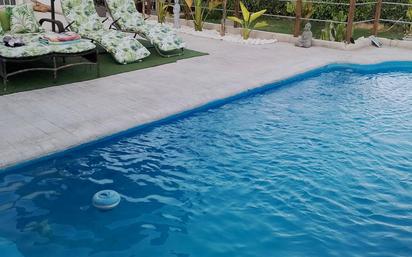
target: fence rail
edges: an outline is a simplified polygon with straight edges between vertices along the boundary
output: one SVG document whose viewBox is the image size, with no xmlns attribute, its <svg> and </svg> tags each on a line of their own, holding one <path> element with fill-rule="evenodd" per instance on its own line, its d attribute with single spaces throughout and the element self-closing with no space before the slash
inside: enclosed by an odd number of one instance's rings
<svg viewBox="0 0 412 257">
<path fill-rule="evenodd" d="M 16 1 L 14 0 L 0 0 L 0 5 L 15 5 L 16 3 Z"/>
<path fill-rule="evenodd" d="M 306 21 L 323 22 L 337 24 L 346 24 L 346 30 L 345 41 L 349 43 L 352 41 L 354 24 L 355 25 L 367 23 L 372 23 L 371 35 L 378 35 L 379 23 L 387 23 L 409 25 L 412 27 L 412 21 L 405 20 L 401 19 L 397 20 L 391 19 L 386 19 L 381 17 L 383 6 L 399 6 L 412 8 L 412 3 L 391 2 L 387 1 L 379 0 L 359 1 L 355 0 L 349 0 L 346 2 L 337 2 L 321 0 L 277 0 L 280 2 L 287 2 L 295 4 L 295 14 L 288 16 L 289 15 L 271 14 L 265 13 L 264 16 L 269 17 L 294 20 L 293 36 L 297 37 L 301 32 L 301 25 L 302 21 Z M 339 6 L 347 8 L 347 20 L 343 21 L 303 17 L 303 4 L 306 3 Z M 374 6 L 372 17 L 361 20 L 355 20 L 356 9 L 364 6 Z M 233 10 L 229 9 L 225 11 L 237 17 L 241 16 L 239 8 L 238 8 L 240 0 L 235 0 L 234 5 L 236 8 Z M 224 11 L 221 8 L 215 10 Z"/>
</svg>

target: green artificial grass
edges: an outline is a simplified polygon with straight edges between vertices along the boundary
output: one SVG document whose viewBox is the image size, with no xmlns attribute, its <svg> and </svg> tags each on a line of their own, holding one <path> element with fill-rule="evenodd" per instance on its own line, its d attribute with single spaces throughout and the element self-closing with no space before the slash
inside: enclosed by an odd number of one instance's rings
<svg viewBox="0 0 412 257">
<path fill-rule="evenodd" d="M 23 73 L 10 77 L 5 90 L 4 86 L 0 86 L 0 95 L 4 95 L 14 93 L 38 89 L 52 86 L 56 86 L 76 82 L 85 81 L 97 78 L 96 66 L 92 65 L 83 65 L 79 66 L 71 67 L 58 71 L 57 81 L 53 82 L 53 73 L 49 71 L 32 71 Z M 179 60 L 191 58 L 206 55 L 208 54 L 206 53 L 199 52 L 185 48 L 184 55 L 167 58 L 162 57 L 156 52 L 154 48 L 149 48 L 151 55 L 140 62 L 123 65 L 116 63 L 110 54 L 106 53 L 99 54 L 100 72 L 100 78 L 131 71 L 153 67 L 165 64 L 177 62 Z M 41 62 L 51 62 L 46 59 Z M 41 64 L 37 63 L 37 65 L 43 65 L 44 63 Z M 27 64 L 17 64 L 20 65 L 29 65 Z M 69 58 L 66 62 L 70 62 Z"/>
</svg>

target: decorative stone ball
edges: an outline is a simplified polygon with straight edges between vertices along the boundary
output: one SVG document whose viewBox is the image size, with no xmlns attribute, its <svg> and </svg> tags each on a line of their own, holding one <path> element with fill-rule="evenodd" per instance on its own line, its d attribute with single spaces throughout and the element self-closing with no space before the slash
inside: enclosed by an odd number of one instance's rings
<svg viewBox="0 0 412 257">
<path fill-rule="evenodd" d="M 115 191 L 111 190 L 104 190 L 97 192 L 93 197 L 92 202 L 93 206 L 101 210 L 109 210 L 114 208 L 119 204 L 121 199 L 119 194 Z"/>
</svg>

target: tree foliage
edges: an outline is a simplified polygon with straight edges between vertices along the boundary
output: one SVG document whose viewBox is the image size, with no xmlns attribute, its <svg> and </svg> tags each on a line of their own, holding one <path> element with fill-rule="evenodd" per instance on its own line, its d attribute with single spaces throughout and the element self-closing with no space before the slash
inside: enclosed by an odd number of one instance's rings
<svg viewBox="0 0 412 257">
<path fill-rule="evenodd" d="M 243 0 L 246 7 L 250 10 L 254 12 L 259 10 L 266 9 L 268 14 L 291 16 L 292 14 L 288 13 L 287 9 L 288 2 L 276 0 Z M 349 7 L 348 5 L 338 5 L 313 3 L 312 18 L 328 20 L 333 20 L 341 11 L 347 14 Z M 407 19 L 407 12 L 408 8 L 404 6 L 388 5 L 383 5 L 381 17 L 387 19 L 399 20 L 400 18 Z M 374 19 L 375 6 L 373 3 L 366 5 L 358 5 L 356 8 L 355 17 L 355 21 Z M 348 4 L 350 0 L 321 0 L 324 2 L 330 2 Z M 228 0 L 228 9 L 233 10 L 234 8 L 234 4 L 236 0 Z M 391 2 L 408 3 L 410 0 L 391 0 Z M 369 0 L 360 0 L 356 3 L 370 2 L 374 2 Z"/>
</svg>

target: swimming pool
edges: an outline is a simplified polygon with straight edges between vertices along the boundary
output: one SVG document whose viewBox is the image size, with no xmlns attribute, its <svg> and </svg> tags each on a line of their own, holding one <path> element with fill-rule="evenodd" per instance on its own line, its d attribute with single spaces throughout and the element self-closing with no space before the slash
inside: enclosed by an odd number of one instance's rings
<svg viewBox="0 0 412 257">
<path fill-rule="evenodd" d="M 237 99 L 220 107 L 193 113 L 181 119 L 169 120 L 161 126 L 147 126 L 101 142 L 6 170 L 0 173 L 0 249 L 2 257 L 17 256 L 218 256 L 412 256 L 412 74 L 401 70 L 374 73 L 386 66 L 366 66 L 361 69 L 356 65 L 344 68 L 319 70 L 301 77 L 264 88 L 261 93 Z M 117 190 L 122 196 L 122 201 L 116 209 L 102 213 L 90 206 L 94 192 L 107 188 Z"/>
</svg>

